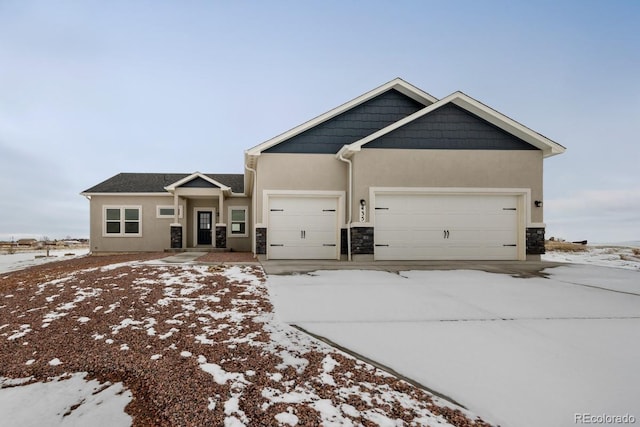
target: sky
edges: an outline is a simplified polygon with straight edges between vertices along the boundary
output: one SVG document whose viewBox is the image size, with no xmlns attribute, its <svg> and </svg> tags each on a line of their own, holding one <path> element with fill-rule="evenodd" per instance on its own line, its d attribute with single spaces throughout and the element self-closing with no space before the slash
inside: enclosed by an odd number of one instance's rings
<svg viewBox="0 0 640 427">
<path fill-rule="evenodd" d="M 545 160 L 544 201 L 547 236 L 602 242 L 640 241 L 640 1 L 589 1 L 377 1 L 357 2 L 335 1 L 61 1 L 0 0 L 0 240 L 24 237 L 76 238 L 89 236 L 89 202 L 78 193 L 120 172 L 243 173 L 243 151 L 398 77 L 441 99 L 458 89 L 566 147 L 566 153 Z"/>
</svg>

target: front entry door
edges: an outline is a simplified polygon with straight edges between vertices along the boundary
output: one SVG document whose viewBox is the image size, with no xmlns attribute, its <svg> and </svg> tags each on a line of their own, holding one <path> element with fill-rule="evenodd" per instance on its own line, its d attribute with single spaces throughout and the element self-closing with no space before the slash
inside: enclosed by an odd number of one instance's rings
<svg viewBox="0 0 640 427">
<path fill-rule="evenodd" d="M 197 245 L 212 245 L 212 211 L 198 211 L 197 216 Z"/>
</svg>

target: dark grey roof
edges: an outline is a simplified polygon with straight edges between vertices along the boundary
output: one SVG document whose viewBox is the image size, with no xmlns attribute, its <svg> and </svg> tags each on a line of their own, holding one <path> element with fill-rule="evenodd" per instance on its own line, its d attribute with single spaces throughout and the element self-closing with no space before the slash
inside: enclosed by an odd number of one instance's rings
<svg viewBox="0 0 640 427">
<path fill-rule="evenodd" d="M 192 174 L 190 173 L 120 173 L 84 191 L 83 193 L 156 193 L 167 192 L 164 188 Z M 234 193 L 244 193 L 244 174 L 203 174 L 220 183 L 230 187 Z"/>
</svg>

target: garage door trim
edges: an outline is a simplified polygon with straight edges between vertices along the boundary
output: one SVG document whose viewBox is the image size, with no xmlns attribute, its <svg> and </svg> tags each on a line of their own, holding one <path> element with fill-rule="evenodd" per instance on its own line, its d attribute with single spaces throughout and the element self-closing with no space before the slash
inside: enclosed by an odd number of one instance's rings
<svg viewBox="0 0 640 427">
<path fill-rule="evenodd" d="M 321 190 L 315 191 L 301 191 L 279 190 L 263 190 L 263 200 L 262 209 L 263 221 L 267 229 L 266 254 L 266 258 L 270 260 L 271 234 L 269 231 L 270 227 L 270 204 L 272 198 L 284 198 L 288 199 L 297 198 L 306 198 L 331 199 L 335 200 L 336 210 L 335 237 L 336 244 L 335 249 L 335 257 L 332 259 L 340 260 L 341 255 L 340 250 L 340 245 L 341 229 L 346 227 L 344 221 L 345 195 L 345 191 L 325 191 Z"/>
</svg>

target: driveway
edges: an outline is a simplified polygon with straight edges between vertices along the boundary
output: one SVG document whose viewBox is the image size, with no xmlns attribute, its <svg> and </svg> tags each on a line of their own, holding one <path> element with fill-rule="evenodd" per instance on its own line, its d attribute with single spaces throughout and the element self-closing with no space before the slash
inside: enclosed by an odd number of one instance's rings
<svg viewBox="0 0 640 427">
<path fill-rule="evenodd" d="M 631 416 L 640 423 L 640 371 L 637 367 L 640 359 L 640 272 L 593 266 L 568 265 L 544 270 L 542 277 L 517 278 L 510 275 L 468 270 L 387 272 L 381 271 L 324 271 L 288 276 L 269 276 L 268 284 L 277 315 L 285 322 L 294 324 L 385 365 L 461 403 L 485 419 L 504 426 L 570 426 L 595 417 Z"/>
</svg>

